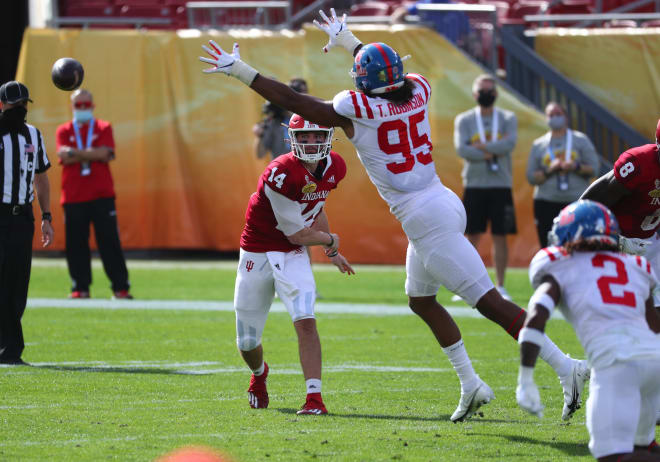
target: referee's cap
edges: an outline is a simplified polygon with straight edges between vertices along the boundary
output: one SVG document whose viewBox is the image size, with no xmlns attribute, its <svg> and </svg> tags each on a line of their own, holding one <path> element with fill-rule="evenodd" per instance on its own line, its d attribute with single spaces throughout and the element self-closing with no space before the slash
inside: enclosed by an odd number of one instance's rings
<svg viewBox="0 0 660 462">
<path fill-rule="evenodd" d="M 14 104 L 25 100 L 33 102 L 29 97 L 29 92 L 27 87 L 23 84 L 17 81 L 10 81 L 0 86 L 0 101 L 4 104 Z"/>
</svg>

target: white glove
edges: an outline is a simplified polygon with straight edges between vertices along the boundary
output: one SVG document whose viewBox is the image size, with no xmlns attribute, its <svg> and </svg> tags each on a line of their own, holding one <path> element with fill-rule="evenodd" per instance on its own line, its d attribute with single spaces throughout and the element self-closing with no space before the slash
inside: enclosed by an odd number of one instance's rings
<svg viewBox="0 0 660 462">
<path fill-rule="evenodd" d="M 200 61 L 213 65 L 212 68 L 203 69 L 203 73 L 214 73 L 221 72 L 236 78 L 249 86 L 256 77 L 258 73 L 255 69 L 243 62 L 240 58 L 239 47 L 238 43 L 234 43 L 232 55 L 227 53 L 213 40 L 209 40 L 210 48 L 204 45 L 201 46 L 212 58 L 199 57 Z"/>
<path fill-rule="evenodd" d="M 647 248 L 652 244 L 651 240 L 636 238 L 627 238 L 623 236 L 619 236 L 619 248 L 622 252 L 627 253 L 633 255 L 638 255 L 643 256 L 647 252 Z"/>
<path fill-rule="evenodd" d="M 544 407 L 541 403 L 539 391 L 537 386 L 534 381 L 532 376 L 533 368 L 521 366 L 516 391 L 516 399 L 520 407 L 531 414 L 541 418 L 543 417 L 543 411 Z"/>
<path fill-rule="evenodd" d="M 346 14 L 343 14 L 342 18 L 338 19 L 334 8 L 331 8 L 331 12 L 332 18 L 328 18 L 322 10 L 319 10 L 319 14 L 325 22 L 325 24 L 320 24 L 317 20 L 313 20 L 313 24 L 329 36 L 329 42 L 322 50 L 327 53 L 332 47 L 341 46 L 347 50 L 352 55 L 355 48 L 361 44 L 361 43 L 348 28 L 345 23 L 346 19 Z"/>
</svg>

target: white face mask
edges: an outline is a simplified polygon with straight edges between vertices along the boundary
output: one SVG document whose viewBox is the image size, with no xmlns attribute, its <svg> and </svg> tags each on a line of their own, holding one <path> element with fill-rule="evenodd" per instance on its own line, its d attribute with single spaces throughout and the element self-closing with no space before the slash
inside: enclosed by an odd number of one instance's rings
<svg viewBox="0 0 660 462">
<path fill-rule="evenodd" d="M 92 119 L 93 115 L 93 110 L 91 109 L 87 109 L 85 110 L 73 110 L 73 120 L 78 123 L 85 123 Z"/>
</svg>

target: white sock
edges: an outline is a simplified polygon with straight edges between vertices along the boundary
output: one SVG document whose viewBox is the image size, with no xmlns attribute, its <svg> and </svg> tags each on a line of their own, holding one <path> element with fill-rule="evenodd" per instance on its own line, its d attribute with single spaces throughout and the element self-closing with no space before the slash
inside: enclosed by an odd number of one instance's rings
<svg viewBox="0 0 660 462">
<path fill-rule="evenodd" d="M 447 347 L 442 349 L 447 356 L 450 362 L 454 368 L 458 376 L 461 386 L 462 391 L 469 392 L 475 388 L 477 383 L 477 376 L 474 370 L 462 340 L 462 339 L 456 343 Z"/>
<path fill-rule="evenodd" d="M 262 362 L 259 368 L 251 370 L 255 376 L 260 376 L 264 373 L 265 369 L 265 364 L 262 360 Z"/>
<path fill-rule="evenodd" d="M 574 360 L 569 357 L 562 352 L 546 334 L 544 337 L 545 341 L 540 350 L 539 354 L 542 359 L 551 366 L 560 377 L 570 374 L 572 370 Z"/>
<path fill-rule="evenodd" d="M 319 379 L 307 379 L 306 382 L 307 394 L 314 393 L 321 393 L 321 380 Z"/>
</svg>

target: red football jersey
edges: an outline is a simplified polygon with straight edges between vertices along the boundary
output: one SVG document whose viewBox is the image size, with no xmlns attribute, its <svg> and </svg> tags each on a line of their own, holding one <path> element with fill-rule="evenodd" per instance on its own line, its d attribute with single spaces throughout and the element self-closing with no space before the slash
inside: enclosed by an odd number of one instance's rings
<svg viewBox="0 0 660 462">
<path fill-rule="evenodd" d="M 323 208 L 326 199 L 330 191 L 336 188 L 338 183 L 346 176 L 346 164 L 339 154 L 331 152 L 329 156 L 320 162 L 325 163 L 322 179 L 317 179 L 304 166 L 301 161 L 289 153 L 275 158 L 267 167 L 259 180 L 257 190 L 250 198 L 246 213 L 246 223 L 240 239 L 240 248 L 252 252 L 281 251 L 288 252 L 301 247 L 290 243 L 284 233 L 276 229 L 277 223 L 271 204 L 265 192 L 267 187 L 291 200 L 298 202 L 302 205 L 301 212 L 305 226 L 311 226 Z"/>
<path fill-rule="evenodd" d="M 654 234 L 660 225 L 660 162 L 657 145 L 653 144 L 649 144 L 626 150 L 616 161 L 613 169 L 616 179 L 632 193 L 617 204 L 612 210 L 618 220 L 621 230 L 621 234 L 627 237 L 642 238 L 649 238 Z"/>
<path fill-rule="evenodd" d="M 79 163 L 64 165 L 62 171 L 61 204 L 84 202 L 104 198 L 115 198 L 115 193 L 110 168 L 108 162 L 91 162 L 91 173 L 85 177 L 80 174 L 81 167 Z M 91 147 L 106 147 L 115 149 L 112 127 L 109 122 L 99 119 L 95 119 Z M 59 126 L 56 131 L 56 147 L 57 151 L 62 146 L 69 146 L 78 149 L 72 122 L 70 121 Z M 83 146 L 87 145 L 88 124 L 83 124 L 80 129 L 81 142 Z"/>
</svg>

